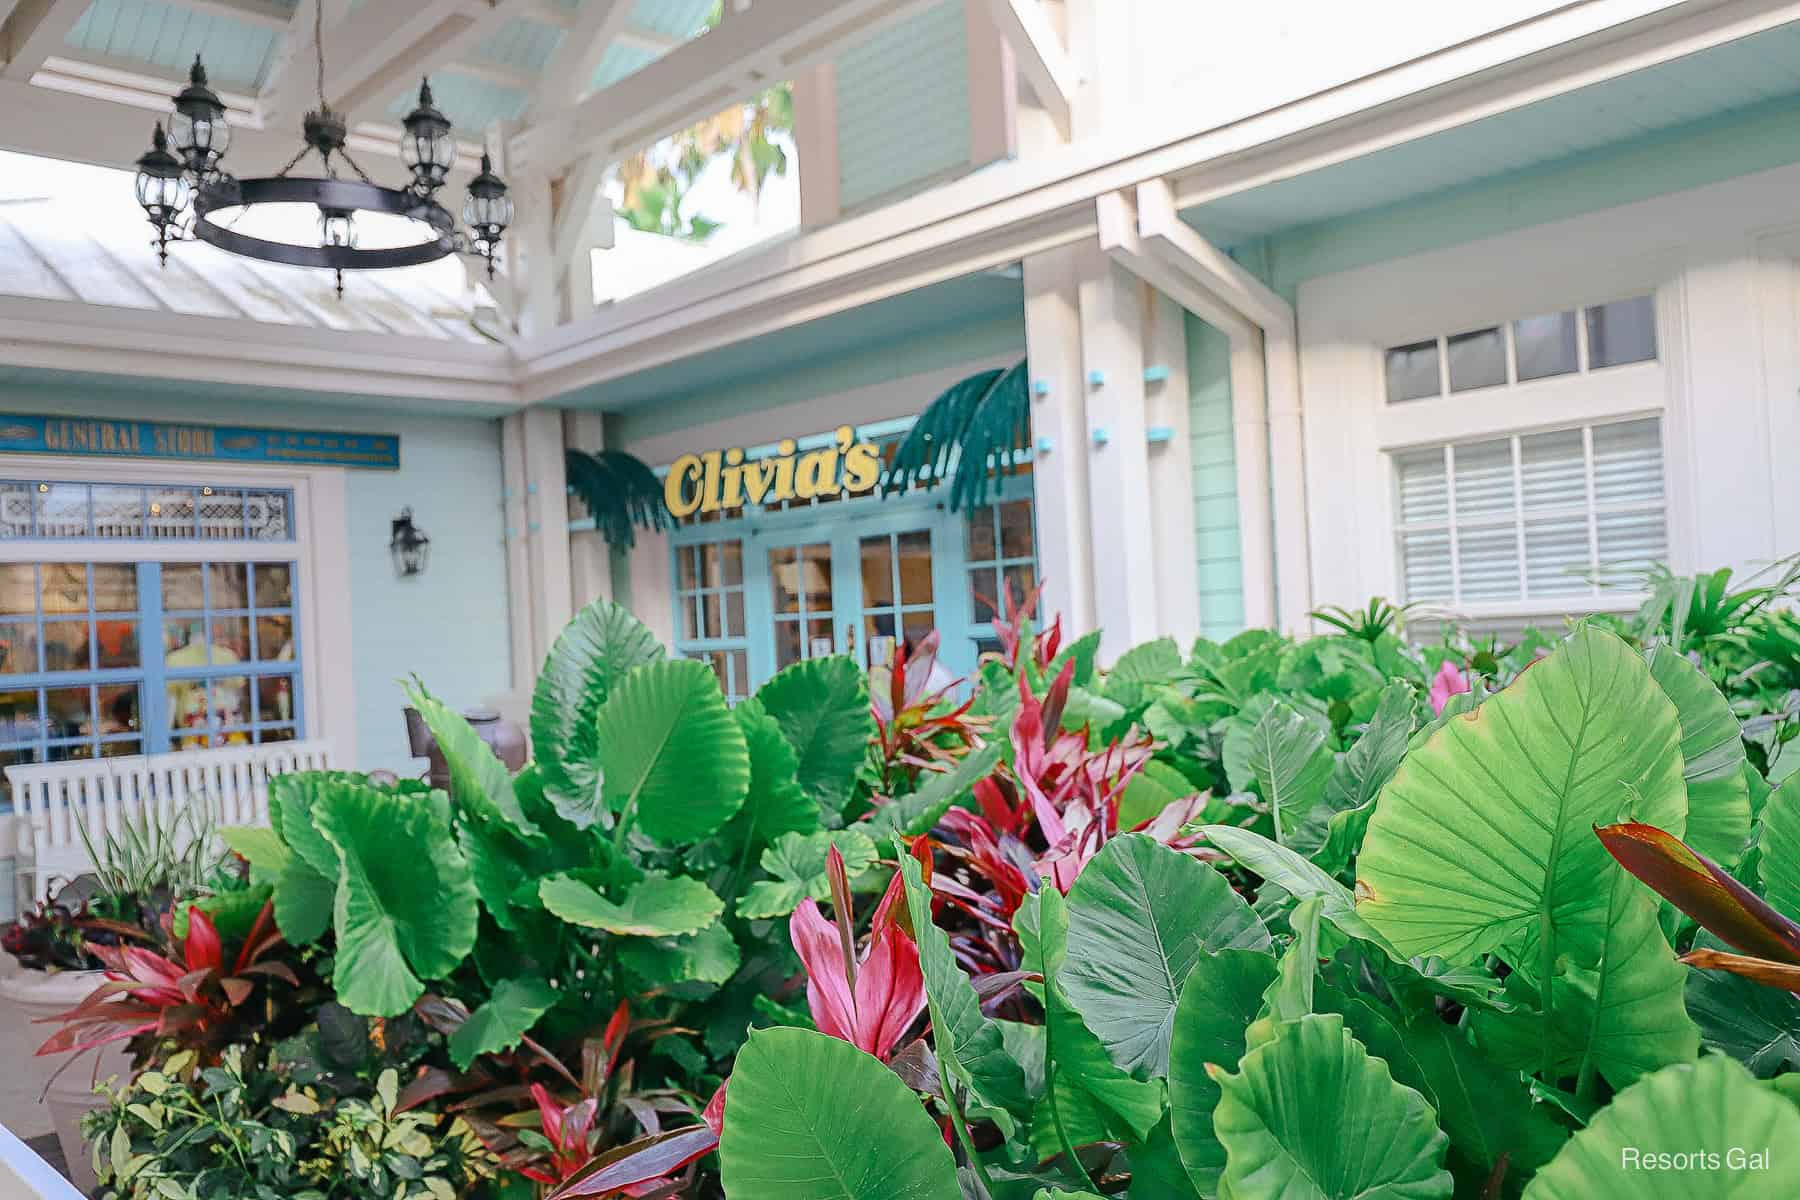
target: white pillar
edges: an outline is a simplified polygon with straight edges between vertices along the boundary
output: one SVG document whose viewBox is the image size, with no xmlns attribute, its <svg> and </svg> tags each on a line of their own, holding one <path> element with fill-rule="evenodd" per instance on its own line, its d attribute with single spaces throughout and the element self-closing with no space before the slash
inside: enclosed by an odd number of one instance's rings
<svg viewBox="0 0 1800 1200">
<path fill-rule="evenodd" d="M 809 229 L 832 223 L 841 216 L 836 73 L 835 63 L 827 62 L 799 72 L 793 80 L 794 140 L 799 163 L 800 223 L 802 228 Z"/>
<path fill-rule="evenodd" d="M 1269 426 L 1265 349 L 1262 331 L 1253 330 L 1231 340 L 1229 364 L 1237 487 L 1238 517 L 1244 627 L 1271 628 L 1276 624 L 1275 577 L 1269 467 Z"/>
<path fill-rule="evenodd" d="M 1279 627 L 1289 633 L 1301 632 L 1310 625 L 1309 611 L 1313 608 L 1307 510 L 1303 416 L 1297 341 L 1293 327 L 1265 330 L 1270 459 L 1273 484 L 1274 549 Z"/>
<path fill-rule="evenodd" d="M 597 530 L 569 533 L 571 571 L 572 603 L 577 610 L 598 598 L 612 599 L 611 547 Z M 565 442 L 571 448 L 595 455 L 604 448 L 603 415 L 594 410 L 568 410 L 563 415 Z M 568 515 L 585 514 L 585 507 L 570 497 L 567 508 Z"/>
<path fill-rule="evenodd" d="M 1159 377 L 1145 379 L 1146 424 L 1160 438 L 1148 445 L 1148 476 L 1151 500 L 1150 511 L 1155 563 L 1155 586 L 1160 634 L 1172 636 L 1184 649 L 1200 634 L 1200 626 L 1192 446 L 1190 439 L 1190 395 L 1184 310 L 1169 298 L 1147 291 L 1149 305 L 1145 344 L 1145 365 Z"/>
<path fill-rule="evenodd" d="M 1048 619 L 1060 613 L 1068 636 L 1079 636 L 1095 627 L 1092 573 L 1092 542 L 1088 504 L 1087 421 L 1081 350 L 1081 324 L 1077 277 L 1078 248 L 1070 247 L 1030 257 L 1024 261 L 1025 316 L 1034 464 L 1033 477 L 1043 615 Z"/>
<path fill-rule="evenodd" d="M 515 412 L 502 420 L 502 444 L 504 535 L 506 540 L 505 562 L 508 591 L 512 690 L 516 693 L 526 692 L 532 687 L 542 661 L 534 656 L 533 614 L 530 600 L 531 586 L 527 529 L 529 522 L 526 487 L 524 416 Z"/>
<path fill-rule="evenodd" d="M 1094 247 L 1083 247 L 1079 289 L 1081 336 L 1088 432 L 1083 450 L 1088 459 L 1089 512 L 1093 547 L 1093 581 L 1096 623 L 1102 629 L 1101 662 L 1111 662 L 1130 647 L 1158 637 L 1155 548 L 1153 540 L 1143 370 L 1144 286 Z"/>
<path fill-rule="evenodd" d="M 533 408 L 521 413 L 525 479 L 527 561 L 529 566 L 533 665 L 541 665 L 554 640 L 572 616 L 572 591 L 562 413 L 553 408 Z"/>
</svg>

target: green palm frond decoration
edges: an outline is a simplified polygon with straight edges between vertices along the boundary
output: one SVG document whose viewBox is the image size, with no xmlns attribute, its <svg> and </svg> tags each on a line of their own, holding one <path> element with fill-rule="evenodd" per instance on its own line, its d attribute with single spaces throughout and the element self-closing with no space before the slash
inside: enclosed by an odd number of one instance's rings
<svg viewBox="0 0 1800 1200">
<path fill-rule="evenodd" d="M 583 501 L 594 519 L 596 528 L 610 545 L 629 548 L 635 544 L 635 528 L 658 532 L 675 524 L 665 505 L 663 483 L 652 469 L 639 459 L 622 451 L 606 449 L 593 454 L 570 448 L 565 453 L 566 480 L 572 492 Z"/>
<path fill-rule="evenodd" d="M 987 502 L 990 480 L 990 462 L 1011 475 L 1026 456 L 1030 438 L 1030 411 L 1025 360 L 1008 369 L 985 370 L 952 386 L 930 404 L 898 447 L 883 494 L 891 494 L 921 483 L 932 489 L 950 475 L 950 509 L 954 511 L 978 507 Z"/>
</svg>

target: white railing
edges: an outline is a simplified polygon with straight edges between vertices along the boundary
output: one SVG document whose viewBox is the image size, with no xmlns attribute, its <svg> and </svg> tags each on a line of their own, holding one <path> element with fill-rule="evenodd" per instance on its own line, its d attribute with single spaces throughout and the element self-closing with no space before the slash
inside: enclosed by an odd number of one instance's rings
<svg viewBox="0 0 1800 1200">
<path fill-rule="evenodd" d="M 8 766 L 5 771 L 12 788 L 15 811 L 17 889 L 21 911 L 47 897 L 56 879 L 71 879 L 93 867 L 81 834 L 84 827 L 95 844 L 150 815 L 166 827 L 197 805 L 205 805 L 211 825 L 268 825 L 267 780 L 272 776 L 299 770 L 329 769 L 333 763 L 329 745 L 322 740 L 162 754 Z"/>
</svg>

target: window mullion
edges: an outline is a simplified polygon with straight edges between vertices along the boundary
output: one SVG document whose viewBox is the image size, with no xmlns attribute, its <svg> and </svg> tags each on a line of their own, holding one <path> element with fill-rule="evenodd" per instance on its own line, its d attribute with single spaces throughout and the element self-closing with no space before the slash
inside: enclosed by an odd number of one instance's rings
<svg viewBox="0 0 1800 1200">
<path fill-rule="evenodd" d="M 1518 569 L 1518 594 L 1521 599 L 1526 598 L 1529 592 L 1524 514 L 1522 472 L 1522 438 L 1515 434 L 1511 439 L 1516 549 Z"/>
<path fill-rule="evenodd" d="M 1600 593 L 1600 569 L 1597 525 L 1595 472 L 1594 468 L 1593 427 L 1587 424 L 1582 430 L 1584 465 L 1584 478 L 1586 493 L 1588 545 L 1590 569 L 1590 594 L 1597 597 Z M 1585 329 L 1585 319 L 1581 324 Z"/>
<path fill-rule="evenodd" d="M 166 753 L 170 747 L 166 684 L 166 665 L 162 648 L 164 643 L 161 562 L 138 563 L 140 639 L 139 643 L 144 692 L 139 704 L 143 723 L 144 749 L 145 754 Z"/>
<path fill-rule="evenodd" d="M 1447 515 L 1451 572 L 1452 602 L 1460 604 L 1462 598 L 1460 552 L 1457 517 L 1454 445 L 1447 444 L 1444 449 Z"/>
</svg>

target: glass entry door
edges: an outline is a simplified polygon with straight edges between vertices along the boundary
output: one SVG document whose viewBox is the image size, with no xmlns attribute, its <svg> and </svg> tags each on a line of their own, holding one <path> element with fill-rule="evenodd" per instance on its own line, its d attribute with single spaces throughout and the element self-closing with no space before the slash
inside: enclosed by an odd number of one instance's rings
<svg viewBox="0 0 1800 1200">
<path fill-rule="evenodd" d="M 843 558 L 834 552 L 834 539 L 816 540 L 804 539 L 771 544 L 763 543 L 760 550 L 767 573 L 767 593 L 773 632 L 774 672 L 803 659 L 849 651 L 841 640 L 837 617 L 840 586 L 834 575 L 834 566 Z"/>
<path fill-rule="evenodd" d="M 897 643 L 914 645 L 938 625 L 934 573 L 933 532 L 929 527 L 865 535 L 858 538 L 860 632 L 863 650 L 858 659 L 867 667 L 891 664 Z"/>
</svg>

